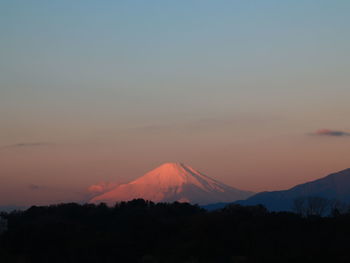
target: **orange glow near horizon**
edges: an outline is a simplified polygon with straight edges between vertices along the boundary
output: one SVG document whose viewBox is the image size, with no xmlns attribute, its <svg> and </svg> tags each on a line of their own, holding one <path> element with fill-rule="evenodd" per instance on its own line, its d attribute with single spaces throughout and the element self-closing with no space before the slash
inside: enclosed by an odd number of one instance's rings
<svg viewBox="0 0 350 263">
<path fill-rule="evenodd" d="M 285 189 L 350 167 L 350 106 L 350 50 L 349 17 L 350 1 L 322 1 L 321 5 L 308 1 L 234 1 L 141 1 L 107 1 L 102 4 L 98 1 L 62 1 L 31 1 L 22 5 L 15 1 L 1 1 L 0 29 L 0 205 L 29 205 L 88 200 L 93 193 L 137 178 L 165 162 L 182 162 L 224 183 L 243 190 L 260 191 Z"/>
<path fill-rule="evenodd" d="M 0 179 L 0 191 L 2 204 L 41 204 L 85 200 L 92 192 L 88 190 L 89 186 L 96 185 L 100 182 L 105 182 L 103 187 L 108 187 L 108 181 L 113 185 L 128 182 L 146 173 L 164 162 L 175 161 L 186 163 L 205 174 L 234 187 L 245 190 L 258 191 L 285 189 L 304 182 L 314 180 L 333 172 L 348 168 L 346 138 L 338 138 L 334 141 L 327 138 L 316 138 L 302 135 L 287 143 L 283 141 L 272 143 L 273 140 L 264 140 L 253 143 L 233 143 L 214 141 L 206 144 L 192 141 L 169 141 L 157 144 L 151 143 L 151 152 L 144 144 L 134 145 L 125 144 L 111 145 L 59 145 L 43 147 L 3 149 L 0 153 L 0 163 L 3 175 Z"/>
</svg>

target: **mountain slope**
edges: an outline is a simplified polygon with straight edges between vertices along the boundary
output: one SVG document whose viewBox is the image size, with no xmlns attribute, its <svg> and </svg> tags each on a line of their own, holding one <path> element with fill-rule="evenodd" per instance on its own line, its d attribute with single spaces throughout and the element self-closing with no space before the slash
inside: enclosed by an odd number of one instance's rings
<svg viewBox="0 0 350 263">
<path fill-rule="evenodd" d="M 293 201 L 297 198 L 301 197 L 316 196 L 332 200 L 336 200 L 348 203 L 350 203 L 350 168 L 345 170 L 331 174 L 323 178 L 303 184 L 298 185 L 288 190 L 267 192 L 259 193 L 245 200 L 235 202 L 242 205 L 251 205 L 262 204 L 270 210 L 275 211 L 292 210 Z"/>
<path fill-rule="evenodd" d="M 90 201 L 94 203 L 105 202 L 109 204 L 113 204 L 118 201 L 127 201 L 137 198 L 141 198 L 157 202 L 174 202 L 172 201 L 189 202 L 195 204 L 206 204 L 216 202 L 231 202 L 249 197 L 253 194 L 248 191 L 242 191 L 226 185 L 203 174 L 195 170 L 191 167 L 180 163 L 166 163 L 153 170 L 141 177 L 127 184 L 123 184 L 101 195 L 97 196 Z"/>
</svg>

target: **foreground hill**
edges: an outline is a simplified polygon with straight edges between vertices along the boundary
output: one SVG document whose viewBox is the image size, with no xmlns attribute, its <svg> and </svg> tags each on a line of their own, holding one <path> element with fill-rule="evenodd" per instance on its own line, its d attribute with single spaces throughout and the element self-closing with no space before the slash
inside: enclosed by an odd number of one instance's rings
<svg viewBox="0 0 350 263">
<path fill-rule="evenodd" d="M 254 205 L 261 204 L 272 211 L 287 211 L 292 209 L 294 200 L 305 197 L 320 197 L 329 200 L 335 200 L 346 203 L 350 203 L 350 169 L 344 169 L 346 170 L 331 174 L 323 178 L 296 186 L 290 189 L 286 190 L 259 193 L 245 200 L 239 201 L 236 203 L 243 205 Z"/>
<path fill-rule="evenodd" d="M 202 205 L 217 202 L 231 202 L 249 197 L 254 193 L 237 189 L 211 178 L 197 171 L 191 167 L 181 163 L 166 163 L 153 170 L 141 177 L 127 184 L 122 184 L 107 192 L 93 198 L 90 202 L 95 203 L 103 202 L 112 205 L 120 201 L 128 201 L 133 199 L 140 198 L 157 202 L 171 202 L 176 201 Z"/>
<path fill-rule="evenodd" d="M 216 263 L 303 262 L 350 262 L 350 213 L 338 214 L 331 217 L 304 217 L 291 213 L 271 213 L 261 206 L 243 207 L 239 205 L 231 205 L 219 211 L 209 212 L 187 203 L 157 204 L 141 200 L 135 200 L 125 203 L 119 203 L 113 207 L 90 204 L 83 205 L 73 204 L 65 204 L 42 207 L 32 207 L 28 210 L 2 215 L 8 223 L 7 231 L 0 233 L 0 263 L 97 263 L 115 263 L 119 262 L 144 263 Z"/>
</svg>

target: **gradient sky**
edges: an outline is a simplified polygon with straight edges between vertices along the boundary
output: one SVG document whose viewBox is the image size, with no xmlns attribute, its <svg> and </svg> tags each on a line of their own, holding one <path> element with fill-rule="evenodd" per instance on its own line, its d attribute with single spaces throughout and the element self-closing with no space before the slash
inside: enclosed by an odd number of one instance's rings
<svg viewBox="0 0 350 263">
<path fill-rule="evenodd" d="M 23 205 L 82 200 L 89 185 L 103 181 L 127 182 L 165 162 L 178 161 L 188 164 L 210 176 L 236 187 L 255 191 L 283 189 L 350 167 L 350 32 L 350 0 L 224 1 L 142 1 L 0 0 L 0 205 L 16 204 Z"/>
</svg>

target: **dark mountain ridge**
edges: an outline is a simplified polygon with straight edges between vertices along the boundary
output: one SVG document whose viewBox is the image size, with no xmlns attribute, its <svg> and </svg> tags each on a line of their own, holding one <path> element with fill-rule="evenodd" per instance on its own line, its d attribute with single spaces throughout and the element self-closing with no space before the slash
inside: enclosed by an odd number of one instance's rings
<svg viewBox="0 0 350 263">
<path fill-rule="evenodd" d="M 245 200 L 237 201 L 238 204 L 245 205 L 252 205 L 261 204 L 271 211 L 288 211 L 293 209 L 293 201 L 298 198 L 305 197 L 321 197 L 330 200 L 335 200 L 347 203 L 350 203 L 350 169 L 346 169 L 339 172 L 331 174 L 327 176 L 317 180 L 298 185 L 287 190 L 265 192 L 259 193 Z"/>
<path fill-rule="evenodd" d="M 273 191 L 260 192 L 244 200 L 240 200 L 233 203 L 244 205 L 256 205 L 261 204 L 271 211 L 292 211 L 294 202 L 297 198 L 318 197 L 323 198 L 328 200 L 337 201 L 345 203 L 350 203 L 350 168 L 334 173 L 319 179 L 302 184 L 297 185 L 287 190 Z M 210 210 L 220 209 L 229 203 L 216 203 L 205 206 L 203 207 Z"/>
</svg>

